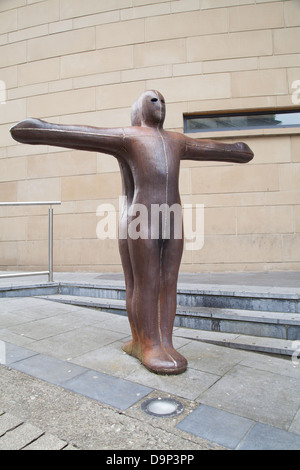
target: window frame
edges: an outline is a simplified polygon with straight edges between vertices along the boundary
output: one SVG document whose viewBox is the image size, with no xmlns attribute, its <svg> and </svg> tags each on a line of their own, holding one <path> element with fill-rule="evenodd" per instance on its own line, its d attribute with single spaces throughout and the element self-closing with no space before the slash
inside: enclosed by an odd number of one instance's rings
<svg viewBox="0 0 300 470">
<path fill-rule="evenodd" d="M 201 134 L 214 135 L 220 134 L 229 136 L 235 133 L 239 134 L 268 133 L 268 132 L 273 133 L 277 131 L 279 133 L 285 133 L 287 132 L 296 133 L 300 132 L 300 122 L 296 124 L 272 126 L 263 125 L 259 126 L 222 127 L 210 129 L 208 128 L 191 130 L 186 127 L 189 120 L 203 118 L 229 117 L 240 116 L 240 117 L 251 116 L 255 116 L 287 114 L 291 114 L 300 113 L 300 107 L 294 107 L 276 108 L 253 109 L 249 110 L 239 110 L 217 111 L 194 113 L 183 113 L 183 130 L 185 134 L 197 134 L 201 137 Z"/>
</svg>

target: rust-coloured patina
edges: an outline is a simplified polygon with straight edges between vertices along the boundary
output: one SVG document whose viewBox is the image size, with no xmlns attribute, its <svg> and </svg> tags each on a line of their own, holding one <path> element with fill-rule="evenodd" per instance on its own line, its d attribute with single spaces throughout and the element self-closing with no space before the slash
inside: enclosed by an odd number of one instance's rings
<svg viewBox="0 0 300 470">
<path fill-rule="evenodd" d="M 36 119 L 27 119 L 14 126 L 11 130 L 12 137 L 19 142 L 29 144 L 42 144 L 110 154 L 119 161 L 126 204 L 122 211 L 120 219 L 120 229 L 124 236 L 119 237 L 119 247 L 126 283 L 126 303 L 128 316 L 132 332 L 132 340 L 125 344 L 123 348 L 127 353 L 137 358 L 151 371 L 161 374 L 178 374 L 186 371 L 187 361 L 173 346 L 172 335 L 177 302 L 177 282 L 183 247 L 183 235 L 179 238 L 174 235 L 174 225 L 170 224 L 168 236 L 164 232 L 165 221 L 161 219 L 154 231 L 159 236 L 153 237 L 153 222 L 149 214 L 149 224 L 145 234 L 145 225 L 138 238 L 129 236 L 128 227 L 137 214 L 132 211 L 133 206 L 143 205 L 151 214 L 151 206 L 165 204 L 170 207 L 174 204 L 180 205 L 179 182 L 180 160 L 190 160 L 247 163 L 253 158 L 253 153 L 245 143 L 227 144 L 210 140 L 196 140 L 179 133 L 163 130 L 166 109 L 164 97 L 157 91 L 150 90 L 143 93 L 132 107 L 132 126 L 123 128 L 105 128 L 52 124 Z"/>
</svg>

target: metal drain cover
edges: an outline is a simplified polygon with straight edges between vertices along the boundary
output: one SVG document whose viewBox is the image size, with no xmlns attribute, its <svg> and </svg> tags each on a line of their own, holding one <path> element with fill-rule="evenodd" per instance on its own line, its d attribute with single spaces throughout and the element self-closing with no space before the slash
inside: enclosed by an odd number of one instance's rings
<svg viewBox="0 0 300 470">
<path fill-rule="evenodd" d="M 176 416 L 182 412 L 184 408 L 182 404 L 178 401 L 174 399 L 168 398 L 153 398 L 145 401 L 140 405 L 143 411 L 150 415 L 158 417 L 169 417 Z"/>
</svg>

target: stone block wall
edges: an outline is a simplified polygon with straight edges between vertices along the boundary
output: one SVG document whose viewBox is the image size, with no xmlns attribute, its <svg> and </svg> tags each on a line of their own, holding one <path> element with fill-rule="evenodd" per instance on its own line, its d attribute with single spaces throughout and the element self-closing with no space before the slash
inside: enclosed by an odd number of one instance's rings
<svg viewBox="0 0 300 470">
<path fill-rule="evenodd" d="M 118 210 L 118 198 L 121 193 L 121 182 L 117 162 L 107 155 L 42 146 L 18 145 L 9 134 L 10 127 L 22 119 L 34 117 L 60 123 L 93 125 L 101 127 L 130 126 L 130 107 L 144 90 L 155 88 L 165 96 L 167 104 L 166 129 L 183 132 L 183 114 L 188 113 L 293 108 L 297 107 L 292 100 L 295 81 L 300 80 L 300 0 L 151 0 L 0 0 L 0 83 L 5 85 L 5 98 L 0 105 L 0 201 L 62 200 L 62 205 L 54 207 L 54 270 L 112 272 L 121 271 L 117 240 L 98 240 L 96 233 L 98 221 L 97 208 L 104 203 L 113 204 Z M 187 272 L 216 271 L 296 270 L 300 269 L 300 128 L 292 129 L 245 131 L 204 135 L 230 142 L 243 140 L 255 151 L 255 159 L 248 165 L 184 162 L 181 169 L 180 187 L 183 204 L 204 204 L 204 246 L 200 251 L 185 250 L 181 270 Z M 0 208 L 0 270 L 43 270 L 47 263 L 47 213 L 44 207 Z"/>
</svg>

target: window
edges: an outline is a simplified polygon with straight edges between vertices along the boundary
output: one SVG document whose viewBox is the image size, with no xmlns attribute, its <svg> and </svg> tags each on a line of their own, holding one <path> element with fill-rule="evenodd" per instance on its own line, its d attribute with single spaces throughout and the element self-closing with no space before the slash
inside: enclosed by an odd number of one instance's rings
<svg viewBox="0 0 300 470">
<path fill-rule="evenodd" d="M 189 115 L 184 116 L 184 133 L 201 132 L 207 132 L 226 131 L 260 129 L 273 128 L 281 128 L 300 127 L 300 109 L 286 110 L 274 111 L 276 110 L 253 112 L 233 112 L 209 114 Z"/>
</svg>

